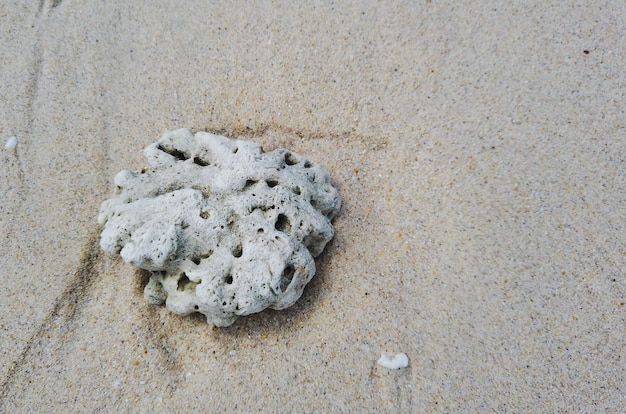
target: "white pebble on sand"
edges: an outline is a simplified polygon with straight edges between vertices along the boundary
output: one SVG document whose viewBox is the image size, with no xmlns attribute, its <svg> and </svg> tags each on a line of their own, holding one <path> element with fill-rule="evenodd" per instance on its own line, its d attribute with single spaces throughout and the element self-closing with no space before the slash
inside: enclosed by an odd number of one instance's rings
<svg viewBox="0 0 626 414">
<path fill-rule="evenodd" d="M 385 354 L 383 353 L 377 363 L 382 366 L 389 369 L 396 369 L 405 368 L 409 366 L 409 361 L 407 355 L 403 353 L 399 353 L 392 358 L 390 358 Z"/>
<path fill-rule="evenodd" d="M 13 136 L 9 137 L 5 145 L 5 149 L 14 149 L 17 145 L 18 141 L 16 136 Z"/>
</svg>

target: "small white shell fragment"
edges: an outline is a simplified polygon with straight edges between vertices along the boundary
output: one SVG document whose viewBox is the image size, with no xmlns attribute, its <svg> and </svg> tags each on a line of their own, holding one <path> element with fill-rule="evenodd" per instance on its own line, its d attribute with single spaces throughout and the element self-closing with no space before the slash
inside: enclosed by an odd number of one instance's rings
<svg viewBox="0 0 626 414">
<path fill-rule="evenodd" d="M 13 136 L 9 137 L 5 145 L 5 149 L 14 149 L 17 145 L 18 141 L 16 136 Z"/>
<path fill-rule="evenodd" d="M 399 353 L 390 359 L 385 353 L 381 353 L 381 358 L 376 362 L 385 368 L 392 369 L 396 369 L 405 368 L 409 366 L 409 360 L 406 354 L 402 353 Z"/>
</svg>

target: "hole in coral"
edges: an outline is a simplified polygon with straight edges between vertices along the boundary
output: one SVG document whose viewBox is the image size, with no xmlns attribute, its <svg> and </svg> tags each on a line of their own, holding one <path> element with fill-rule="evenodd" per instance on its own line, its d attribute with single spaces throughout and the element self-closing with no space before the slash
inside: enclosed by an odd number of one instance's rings
<svg viewBox="0 0 626 414">
<path fill-rule="evenodd" d="M 264 229 L 263 228 L 259 228 L 257 231 L 258 234 L 260 234 L 264 233 Z"/>
<path fill-rule="evenodd" d="M 232 252 L 233 256 L 237 258 L 242 256 L 242 245 L 240 244 L 238 244 L 233 250 Z"/>
<path fill-rule="evenodd" d="M 213 252 L 211 251 L 208 252 L 199 256 L 195 256 L 191 258 L 192 262 L 196 264 L 197 265 L 199 265 L 202 260 L 207 258 L 211 256 Z"/>
<path fill-rule="evenodd" d="M 290 233 L 291 231 L 291 224 L 289 219 L 286 215 L 282 214 L 279 214 L 276 221 L 275 226 L 276 229 L 285 233 Z"/>
<path fill-rule="evenodd" d="M 194 310 L 197 310 L 195 311 L 199 310 L 199 306 L 197 305 L 195 305 L 194 308 Z"/>
<path fill-rule="evenodd" d="M 297 187 L 293 189 L 293 192 L 297 195 L 301 195 L 301 188 L 299 187 Z"/>
<path fill-rule="evenodd" d="M 257 183 L 257 181 L 252 179 L 247 179 L 244 186 L 244 189 L 246 189 Z"/>
<path fill-rule="evenodd" d="M 232 151 L 233 153 L 237 153 L 238 151 L 238 147 L 235 146 Z"/>
<path fill-rule="evenodd" d="M 210 215 L 209 211 L 205 210 L 202 210 L 200 213 L 200 217 L 203 219 L 208 219 Z"/>
<path fill-rule="evenodd" d="M 284 270 L 281 276 L 279 288 L 280 288 L 281 292 L 283 292 L 288 288 L 292 281 L 295 273 L 295 269 L 293 265 L 288 265 Z"/>
<path fill-rule="evenodd" d="M 266 180 L 267 185 L 271 188 L 276 187 L 274 186 L 278 185 L 278 181 L 276 180 Z"/>
<path fill-rule="evenodd" d="M 224 280 L 225 283 L 228 284 L 232 284 L 233 282 L 233 278 L 232 274 L 229 274 Z"/>
<path fill-rule="evenodd" d="M 304 164 L 305 169 L 306 168 L 310 168 L 312 165 L 310 161 L 306 160 Z"/>
<path fill-rule="evenodd" d="M 309 249 L 310 249 L 315 245 L 321 243 L 323 239 L 316 237 L 313 235 L 308 235 L 303 238 L 302 243 Z"/>
<path fill-rule="evenodd" d="M 208 166 L 209 164 L 209 162 L 205 161 L 198 157 L 194 157 L 193 162 L 198 165 L 201 166 Z"/>
<path fill-rule="evenodd" d="M 186 275 L 183 271 L 180 277 L 177 284 L 177 290 L 179 291 L 183 291 L 189 287 L 190 287 L 194 288 L 197 283 L 192 282 Z"/>
<path fill-rule="evenodd" d="M 166 148 L 160 145 L 159 144 L 158 149 L 178 159 L 179 160 L 184 161 L 188 159 L 190 157 L 188 157 L 182 152 L 175 148 Z"/>
<path fill-rule="evenodd" d="M 290 152 L 286 152 L 285 155 L 285 161 L 286 165 L 294 165 L 298 163 L 300 161 Z"/>
</svg>

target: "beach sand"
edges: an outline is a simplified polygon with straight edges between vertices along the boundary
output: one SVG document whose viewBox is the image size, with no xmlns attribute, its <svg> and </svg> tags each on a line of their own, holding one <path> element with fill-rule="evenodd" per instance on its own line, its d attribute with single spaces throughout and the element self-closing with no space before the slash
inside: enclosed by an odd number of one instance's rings
<svg viewBox="0 0 626 414">
<path fill-rule="evenodd" d="M 0 412 L 620 412 L 626 405 L 626 202 L 626 42 L 626 7 L 622 1 L 521 3 L 480 1 L 355 2 L 148 2 L 43 0 L 4 2 L 0 5 L 0 175 L 0 309 Z M 335 224 L 336 236 L 317 260 L 317 274 L 297 304 L 285 311 L 268 311 L 242 318 L 229 328 L 211 328 L 202 316 L 181 317 L 145 303 L 141 291 L 147 275 L 99 249 L 98 206 L 114 193 L 113 176 L 122 169 L 138 170 L 146 165 L 141 151 L 167 131 L 184 127 L 257 141 L 269 150 L 284 146 L 325 165 L 344 199 Z M 407 354 L 410 367 L 391 371 L 376 364 L 382 352 Z M 3 148 L 11 135 L 19 139 L 16 148 Z"/>
</svg>

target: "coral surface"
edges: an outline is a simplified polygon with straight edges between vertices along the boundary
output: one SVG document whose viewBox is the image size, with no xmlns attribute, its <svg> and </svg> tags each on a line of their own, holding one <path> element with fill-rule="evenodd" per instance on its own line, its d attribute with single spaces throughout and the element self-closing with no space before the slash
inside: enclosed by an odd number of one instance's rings
<svg viewBox="0 0 626 414">
<path fill-rule="evenodd" d="M 240 316 L 262 311 L 266 308 L 283 309 L 295 303 L 315 273 L 314 257 L 320 254 L 334 233 L 331 221 L 340 208 L 340 196 L 331 183 L 326 169 L 289 150 L 279 149 L 265 153 L 259 144 L 204 132 L 192 134 L 187 128 L 167 133 L 157 142 L 147 147 L 144 152 L 150 166 L 140 172 L 122 171 L 115 177 L 117 195 L 103 203 L 98 219 L 103 228 L 100 245 L 106 252 L 118 254 L 128 263 L 152 272 L 143 296 L 151 303 L 164 304 L 173 312 L 183 315 L 196 312 L 206 315 L 208 323 L 218 326 L 229 326 Z"/>
</svg>

